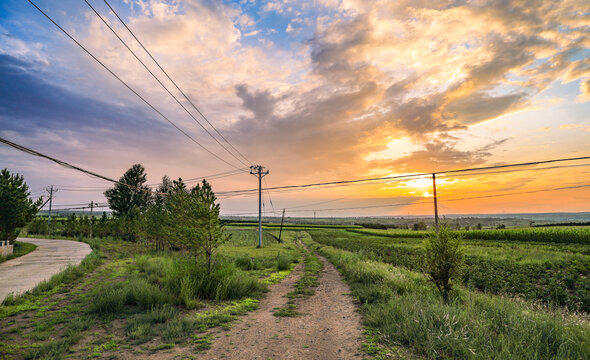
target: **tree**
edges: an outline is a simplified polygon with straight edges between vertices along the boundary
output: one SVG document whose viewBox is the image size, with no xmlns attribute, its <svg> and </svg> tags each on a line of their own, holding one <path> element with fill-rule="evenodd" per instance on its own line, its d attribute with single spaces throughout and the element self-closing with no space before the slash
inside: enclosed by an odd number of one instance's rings
<svg viewBox="0 0 590 360">
<path fill-rule="evenodd" d="M 115 217 L 129 217 L 133 219 L 138 215 L 140 211 L 145 210 L 149 205 L 151 197 L 151 190 L 148 186 L 144 185 L 146 181 L 147 176 L 145 172 L 145 168 L 139 164 L 135 164 L 120 178 L 118 183 L 112 188 L 104 192 L 104 194 Z"/>
<path fill-rule="evenodd" d="M 7 169 L 2 169 L 0 173 L 0 240 L 7 240 L 11 242 L 19 235 L 17 229 L 22 227 L 32 220 L 38 211 L 42 203 L 41 197 L 37 201 L 33 201 L 30 197 L 30 193 L 26 184 L 23 176 L 11 174 Z"/>
<path fill-rule="evenodd" d="M 462 240 L 460 233 L 453 234 L 447 225 L 440 225 L 438 233 L 431 233 L 426 239 L 424 243 L 425 271 L 429 278 L 436 286 L 445 301 L 448 302 L 449 297 L 449 293 L 452 289 L 452 285 L 451 281 L 455 279 L 459 276 L 463 263 L 463 250 L 461 246 Z"/>
<path fill-rule="evenodd" d="M 157 250 L 164 250 L 164 240 L 167 234 L 165 225 L 170 221 L 170 212 L 167 205 L 168 197 L 174 186 L 173 182 L 169 178 L 168 176 L 164 175 L 162 182 L 153 194 L 153 202 L 146 211 L 142 214 L 141 225 L 141 233 L 149 242 L 153 242 Z"/>
<path fill-rule="evenodd" d="M 209 183 L 204 179 L 202 185 L 198 185 L 188 191 L 181 179 L 175 181 L 167 202 L 170 216 L 167 226 L 169 239 L 172 245 L 187 251 L 197 257 L 204 255 L 208 271 L 211 272 L 214 251 L 219 245 L 229 239 L 229 235 L 223 232 L 223 227 L 219 219 L 219 205 L 215 204 L 216 198 Z"/>
<path fill-rule="evenodd" d="M 173 183 L 167 175 L 162 176 L 162 181 L 161 183 L 156 190 L 153 195 L 153 202 L 158 205 L 161 204 L 165 203 L 167 195 L 172 189 L 174 185 Z"/>
</svg>

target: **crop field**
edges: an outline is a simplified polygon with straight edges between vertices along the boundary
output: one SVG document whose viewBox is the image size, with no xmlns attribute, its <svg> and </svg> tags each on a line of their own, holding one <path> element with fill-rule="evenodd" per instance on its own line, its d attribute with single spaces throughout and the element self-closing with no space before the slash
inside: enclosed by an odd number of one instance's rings
<svg viewBox="0 0 590 360">
<path fill-rule="evenodd" d="M 227 228 L 233 237 L 218 249 L 218 255 L 210 275 L 204 276 L 205 268 L 196 263 L 194 259 L 176 252 L 155 251 L 144 243 L 134 243 L 111 239 L 95 240 L 83 239 L 91 244 L 93 251 L 80 266 L 71 267 L 22 296 L 9 296 L 0 307 L 0 358 L 40 358 L 44 359 L 141 357 L 182 348 L 195 354 L 208 348 L 211 342 L 211 330 L 228 329 L 237 317 L 257 308 L 259 300 L 267 290 L 268 285 L 281 281 L 303 257 L 303 250 L 294 244 L 295 232 L 283 231 L 283 242 L 279 244 L 274 237 L 266 233 L 262 249 L 257 248 L 257 232 L 253 229 Z"/>
<path fill-rule="evenodd" d="M 365 328 L 388 349 L 374 352 L 378 357 L 410 350 L 416 357 L 436 358 L 487 359 L 590 359 L 590 241 L 587 229 L 547 229 L 547 233 L 537 229 L 494 230 L 484 231 L 481 239 L 474 235 L 475 231 L 464 231 L 465 264 L 461 277 L 448 303 L 443 301 L 433 285 L 423 273 L 422 239 L 413 232 L 394 230 L 308 230 L 311 237 L 307 244 L 335 264 L 351 287 L 352 293 L 359 300 Z M 534 236 L 540 235 L 542 239 L 554 239 L 554 241 L 542 241 Z"/>
<path fill-rule="evenodd" d="M 464 236 L 465 268 L 462 274 L 462 282 L 469 288 L 491 293 L 522 297 L 529 300 L 541 301 L 551 305 L 556 305 L 586 312 L 590 312 L 590 230 L 586 229 L 538 229 L 490 230 L 481 231 L 483 239 L 478 239 L 475 235 L 480 231 L 460 231 Z M 374 258 L 387 263 L 415 271 L 422 270 L 422 239 L 418 237 L 408 237 L 407 231 L 391 230 L 381 230 L 323 231 L 313 230 L 314 239 L 320 243 L 351 251 L 369 253 Z M 544 237 L 554 239 L 556 242 L 542 242 L 534 237 L 545 232 Z M 520 240 L 506 239 L 506 233 L 514 239 Z M 496 240 L 491 238 L 496 231 Z M 571 234 L 571 242 L 566 241 Z"/>
</svg>

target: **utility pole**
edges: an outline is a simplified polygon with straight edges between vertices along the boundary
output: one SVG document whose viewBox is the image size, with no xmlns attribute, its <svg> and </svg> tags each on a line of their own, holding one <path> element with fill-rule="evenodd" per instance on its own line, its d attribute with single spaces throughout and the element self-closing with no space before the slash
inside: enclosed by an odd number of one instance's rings
<svg viewBox="0 0 590 360">
<path fill-rule="evenodd" d="M 258 208 L 259 212 L 259 228 L 258 226 L 259 238 L 258 247 L 261 248 L 262 246 L 262 232 L 261 223 L 262 203 L 261 188 L 262 178 L 270 172 L 267 170 L 265 171 L 263 166 L 259 165 L 251 165 L 250 168 L 250 174 L 254 175 L 258 177 L 259 187 L 259 204 Z"/>
<path fill-rule="evenodd" d="M 53 186 L 52 184 L 49 190 L 49 206 L 48 225 L 48 235 L 50 235 L 51 216 L 52 206 L 52 200 L 54 189 L 53 191 Z"/>
<path fill-rule="evenodd" d="M 282 229 L 284 221 L 285 212 L 285 208 L 284 208 L 282 213 L 282 217 L 281 222 L 280 229 L 278 242 L 280 243 L 281 241 Z"/>
<path fill-rule="evenodd" d="M 93 221 L 94 223 L 93 210 L 94 205 L 93 201 L 91 201 L 90 206 L 91 211 L 90 222 L 90 238 L 92 238 L 93 232 Z"/>
<path fill-rule="evenodd" d="M 437 205 L 437 201 L 436 182 L 436 177 L 435 173 L 432 174 L 433 184 L 433 196 L 434 202 L 435 222 L 435 229 L 438 234 L 439 228 L 438 209 Z"/>
</svg>

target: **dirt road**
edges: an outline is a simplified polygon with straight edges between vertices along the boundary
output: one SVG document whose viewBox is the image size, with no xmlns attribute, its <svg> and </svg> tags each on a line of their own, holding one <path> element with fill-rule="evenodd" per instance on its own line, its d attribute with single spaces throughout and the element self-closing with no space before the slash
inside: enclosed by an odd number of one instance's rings
<svg viewBox="0 0 590 360">
<path fill-rule="evenodd" d="M 287 301 L 284 296 L 293 289 L 293 285 L 301 274 L 301 269 L 273 288 L 266 298 L 261 301 L 259 309 L 240 320 L 226 333 L 219 334 L 208 351 L 196 358 L 213 360 L 222 359 L 319 359 L 325 360 L 338 359 L 362 359 L 363 355 L 361 350 L 362 336 L 361 320 L 349 294 L 350 290 L 332 264 L 320 257 L 324 264 L 324 268 L 319 278 L 320 283 L 312 297 L 298 300 L 298 310 L 303 314 L 296 317 L 273 317 L 273 309 L 284 307 Z"/>
<path fill-rule="evenodd" d="M 10 260 L 0 264 L 0 302 L 10 293 L 21 293 L 33 288 L 42 281 L 47 280 L 57 273 L 61 271 L 69 265 L 77 265 L 92 251 L 88 244 L 76 241 L 23 238 L 19 238 L 18 241 L 31 243 L 37 245 L 37 249 L 27 255 Z"/>
</svg>

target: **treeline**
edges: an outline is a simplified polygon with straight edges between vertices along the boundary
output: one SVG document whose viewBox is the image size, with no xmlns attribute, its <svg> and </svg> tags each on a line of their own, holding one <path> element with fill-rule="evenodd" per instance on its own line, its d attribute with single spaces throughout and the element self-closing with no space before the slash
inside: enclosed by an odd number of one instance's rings
<svg viewBox="0 0 590 360">
<path fill-rule="evenodd" d="M 33 235 L 53 235 L 78 238 L 89 237 L 107 238 L 108 237 L 122 237 L 128 228 L 127 224 L 124 223 L 126 219 L 108 218 L 105 212 L 101 217 L 77 216 L 73 214 L 64 219 L 52 219 L 50 227 L 47 218 L 43 217 L 37 217 L 27 226 L 27 233 Z"/>
<path fill-rule="evenodd" d="M 532 225 L 532 227 L 558 227 L 577 226 L 590 226 L 590 222 L 567 222 L 563 223 L 558 223 L 546 224 L 542 224 Z"/>
<path fill-rule="evenodd" d="M 46 220 L 37 218 L 28 226 L 29 234 L 49 234 L 73 237 L 106 237 L 110 236 L 133 242 L 140 241 L 147 243 L 159 250 L 169 249 L 182 251 L 183 253 L 202 258 L 208 270 L 211 269 L 214 250 L 231 236 L 224 231 L 219 216 L 219 205 L 215 203 L 217 199 L 209 183 L 205 180 L 190 188 L 180 179 L 172 181 L 165 175 L 160 185 L 154 190 L 146 185 L 147 176 L 143 165 L 135 164 L 120 179 L 113 188 L 107 190 L 104 194 L 114 217 L 108 218 L 105 213 L 98 219 L 92 219 L 87 216 L 77 217 L 73 214 L 66 219 L 54 220 L 48 230 Z"/>
</svg>

